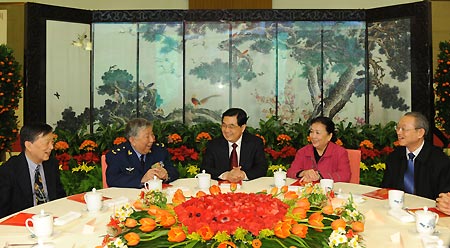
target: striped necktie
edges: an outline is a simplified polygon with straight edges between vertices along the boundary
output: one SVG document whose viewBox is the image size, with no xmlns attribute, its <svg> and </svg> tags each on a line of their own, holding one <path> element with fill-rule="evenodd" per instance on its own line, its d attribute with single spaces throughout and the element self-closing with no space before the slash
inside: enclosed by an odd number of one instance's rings
<svg viewBox="0 0 450 248">
<path fill-rule="evenodd" d="M 406 171 L 405 172 L 404 177 L 404 181 L 405 191 L 408 193 L 413 194 L 415 193 L 414 186 L 414 159 L 415 155 L 412 153 L 408 153 L 408 166 Z"/>
<path fill-rule="evenodd" d="M 38 165 L 35 170 L 34 183 L 34 190 L 36 201 L 36 205 L 38 205 L 47 202 L 47 197 L 46 197 L 44 189 L 41 175 L 39 169 L 41 165 Z"/>
</svg>

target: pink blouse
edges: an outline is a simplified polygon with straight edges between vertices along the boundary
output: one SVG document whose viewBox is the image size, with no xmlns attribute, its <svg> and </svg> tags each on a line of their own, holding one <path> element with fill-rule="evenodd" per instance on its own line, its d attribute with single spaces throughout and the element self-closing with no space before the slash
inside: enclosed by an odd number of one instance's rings
<svg viewBox="0 0 450 248">
<path fill-rule="evenodd" d="M 293 162 L 287 172 L 287 176 L 291 178 L 296 178 L 297 173 L 302 170 L 314 169 L 319 171 L 323 178 L 332 179 L 336 182 L 349 182 L 351 175 L 348 154 L 346 149 L 332 142 L 329 142 L 325 152 L 317 164 L 315 160 L 313 146 L 310 144 L 305 146 L 297 151 L 295 158 Z"/>
</svg>

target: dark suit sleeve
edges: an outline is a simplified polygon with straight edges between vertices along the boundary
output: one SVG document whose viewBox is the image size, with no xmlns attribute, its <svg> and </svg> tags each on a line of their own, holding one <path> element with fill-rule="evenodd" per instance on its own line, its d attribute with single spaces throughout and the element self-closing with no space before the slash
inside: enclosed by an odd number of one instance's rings
<svg viewBox="0 0 450 248">
<path fill-rule="evenodd" d="M 206 172 L 210 174 L 213 179 L 218 180 L 220 175 L 225 172 L 230 170 L 230 163 L 229 156 L 228 143 L 223 136 L 212 140 L 207 143 L 206 149 L 202 159 L 202 163 L 200 167 L 201 171 L 205 170 Z"/>
<path fill-rule="evenodd" d="M 404 190 L 403 181 L 405 167 L 406 161 L 406 156 L 403 160 L 401 154 L 405 154 L 404 148 L 398 148 L 389 155 L 386 160 L 386 167 L 381 184 L 381 188 L 391 188 L 395 189 Z"/>
<path fill-rule="evenodd" d="M 245 134 L 248 135 L 248 143 L 247 141 L 242 145 L 240 162 L 242 167 L 246 174 L 248 179 L 250 180 L 266 176 L 267 172 L 268 166 L 264 151 L 264 145 L 262 141 L 259 137 L 254 136 L 250 134 Z"/>
<path fill-rule="evenodd" d="M 66 196 L 66 193 L 60 179 L 60 174 L 58 161 L 54 158 L 50 158 L 49 161 L 43 163 L 44 167 L 47 186 L 48 196 L 49 196 L 49 200 L 53 200 L 61 198 Z"/>
</svg>

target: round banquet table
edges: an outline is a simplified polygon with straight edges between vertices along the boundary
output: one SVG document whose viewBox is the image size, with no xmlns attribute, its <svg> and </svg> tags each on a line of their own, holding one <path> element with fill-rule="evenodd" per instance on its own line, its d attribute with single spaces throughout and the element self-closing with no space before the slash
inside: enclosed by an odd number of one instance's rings
<svg viewBox="0 0 450 248">
<path fill-rule="evenodd" d="M 56 217 L 61 216 L 71 211 L 81 212 L 81 217 L 62 226 L 54 226 L 54 235 L 46 240 L 46 244 L 50 244 L 54 247 L 91 248 L 101 244 L 103 237 L 106 233 L 106 226 L 115 206 L 104 207 L 100 212 L 94 214 L 86 212 L 86 207 L 84 203 L 65 198 L 56 200 L 21 211 L 23 213 L 38 214 L 42 209 L 51 213 Z M 424 247 L 421 236 L 415 232 L 415 223 L 404 223 L 388 215 L 388 201 L 365 197 L 362 202 L 356 203 L 358 210 L 366 215 L 365 228 L 363 235 L 365 247 Z M 11 244 L 30 244 L 29 247 L 36 243 L 36 239 L 32 238 L 28 230 L 23 226 L 8 225 L 2 224 L 0 228 L 0 247 L 4 247 L 7 242 Z M 104 196 L 113 200 L 127 198 L 131 202 L 138 198 L 141 189 L 119 188 L 108 188 L 99 190 Z M 274 181 L 272 177 L 264 177 L 249 181 L 244 181 L 237 192 L 257 192 L 265 189 L 270 190 Z M 181 187 L 187 196 L 194 195 L 198 191 L 196 178 L 186 178 L 177 180 L 171 183 L 171 187 L 164 189 L 169 196 L 177 189 Z M 359 184 L 341 183 L 334 183 L 334 191 L 344 193 L 351 193 L 356 196 L 373 191 L 379 188 Z M 406 194 L 405 199 L 405 208 L 435 207 L 435 201 L 417 196 Z M 447 247 L 450 243 L 450 217 L 441 217 L 438 222 L 437 231 L 434 235 L 443 240 Z M 392 237 L 401 237 L 400 242 L 393 241 Z M 18 213 L 0 219 L 2 222 Z M 296 181 L 292 179 L 286 180 L 288 185 Z M 228 189 L 222 185 L 222 189 L 225 193 Z M 217 181 L 212 180 L 212 184 L 218 184 Z"/>
</svg>

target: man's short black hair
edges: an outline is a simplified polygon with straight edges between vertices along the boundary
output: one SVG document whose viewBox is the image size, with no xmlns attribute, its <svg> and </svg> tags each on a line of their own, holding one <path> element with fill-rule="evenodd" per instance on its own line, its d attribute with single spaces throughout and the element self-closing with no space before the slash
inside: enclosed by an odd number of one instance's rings
<svg viewBox="0 0 450 248">
<path fill-rule="evenodd" d="M 247 123 L 248 117 L 245 111 L 239 108 L 231 108 L 227 110 L 222 114 L 222 122 L 225 116 L 236 116 L 237 118 L 237 123 L 240 127 L 241 126 Z"/>
</svg>

